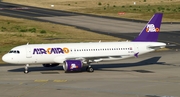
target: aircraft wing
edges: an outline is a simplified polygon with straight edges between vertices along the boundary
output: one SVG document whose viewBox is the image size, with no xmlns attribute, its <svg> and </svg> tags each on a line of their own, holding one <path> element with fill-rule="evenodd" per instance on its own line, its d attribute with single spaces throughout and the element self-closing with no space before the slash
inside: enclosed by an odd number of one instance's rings
<svg viewBox="0 0 180 97">
<path fill-rule="evenodd" d="M 61 56 L 55 58 L 54 61 L 57 63 L 62 63 L 66 60 L 81 60 L 82 62 L 86 62 L 88 60 L 91 62 L 98 62 L 103 60 L 104 59 L 110 59 L 119 58 L 123 58 L 125 56 L 131 56 L 129 55 L 120 55 L 116 56 L 87 56 L 89 57 L 84 56 L 80 56 L 76 57 L 77 56 L 71 57 L 62 58 Z"/>
</svg>

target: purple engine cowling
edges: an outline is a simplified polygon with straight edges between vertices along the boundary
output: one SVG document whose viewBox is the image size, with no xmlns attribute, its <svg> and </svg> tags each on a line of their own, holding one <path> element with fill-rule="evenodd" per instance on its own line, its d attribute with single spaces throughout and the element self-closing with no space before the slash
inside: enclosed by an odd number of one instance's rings
<svg viewBox="0 0 180 97">
<path fill-rule="evenodd" d="M 83 68 L 83 62 L 82 64 L 81 60 L 66 60 L 65 62 L 64 60 L 63 69 L 66 71 L 77 71 L 81 70 L 82 66 Z"/>
</svg>

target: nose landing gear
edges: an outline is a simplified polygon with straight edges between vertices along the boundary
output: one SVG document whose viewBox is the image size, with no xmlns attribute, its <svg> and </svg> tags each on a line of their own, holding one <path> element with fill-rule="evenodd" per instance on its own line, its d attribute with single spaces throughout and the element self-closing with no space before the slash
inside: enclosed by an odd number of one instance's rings
<svg viewBox="0 0 180 97">
<path fill-rule="evenodd" d="M 28 69 L 29 65 L 28 63 L 27 65 L 26 63 L 24 72 L 25 74 L 29 73 Z"/>
</svg>

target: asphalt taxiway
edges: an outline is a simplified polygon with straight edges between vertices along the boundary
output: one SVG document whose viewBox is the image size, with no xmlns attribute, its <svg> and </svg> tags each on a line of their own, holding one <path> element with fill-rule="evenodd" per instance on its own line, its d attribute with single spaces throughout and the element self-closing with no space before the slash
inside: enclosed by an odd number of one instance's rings
<svg viewBox="0 0 180 97">
<path fill-rule="evenodd" d="M 24 66 L 20 65 L 0 64 L 0 96 L 3 97 L 47 97 L 60 97 L 58 96 L 65 97 L 93 97 L 91 96 L 100 97 L 132 97 L 180 97 L 179 89 L 180 91 L 180 77 L 179 73 L 180 69 L 180 62 L 179 60 L 180 52 L 170 51 L 162 51 L 160 52 L 155 52 L 140 56 L 137 58 L 133 58 L 117 61 L 105 63 L 97 63 L 92 65 L 95 70 L 92 74 L 85 71 L 73 73 L 66 73 L 62 70 L 62 66 L 50 68 L 45 68 L 40 65 L 33 65 L 29 67 L 30 73 L 26 74 L 23 73 Z"/>
</svg>

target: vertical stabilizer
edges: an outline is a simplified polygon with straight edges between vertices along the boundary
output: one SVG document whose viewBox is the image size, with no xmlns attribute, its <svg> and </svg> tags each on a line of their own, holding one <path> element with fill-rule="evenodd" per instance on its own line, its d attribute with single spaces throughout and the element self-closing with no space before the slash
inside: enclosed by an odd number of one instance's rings
<svg viewBox="0 0 180 97">
<path fill-rule="evenodd" d="M 146 25 L 139 35 L 132 41 L 137 41 L 141 42 L 145 41 L 146 42 L 156 42 L 158 39 L 158 35 L 160 31 L 160 28 L 163 14 L 162 13 L 158 13 L 154 14 L 154 15 Z"/>
</svg>

